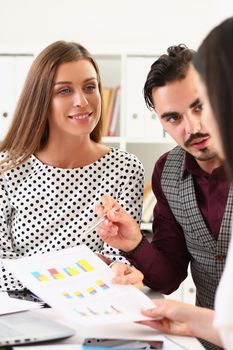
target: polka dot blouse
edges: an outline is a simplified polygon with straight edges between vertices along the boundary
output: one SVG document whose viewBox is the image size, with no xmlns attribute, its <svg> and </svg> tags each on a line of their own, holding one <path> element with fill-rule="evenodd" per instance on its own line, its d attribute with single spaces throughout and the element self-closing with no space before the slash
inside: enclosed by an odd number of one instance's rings
<svg viewBox="0 0 233 350">
<path fill-rule="evenodd" d="M 73 169 L 63 169 L 43 164 L 33 155 L 24 163 L 0 175 L 0 258 L 16 258 L 63 249 L 81 244 L 85 244 L 95 252 L 99 252 L 112 260 L 121 260 L 125 262 L 124 258 L 119 256 L 119 252 L 101 241 L 95 231 L 89 234 L 84 233 L 96 220 L 95 206 L 99 203 L 102 195 L 107 194 L 113 196 L 139 223 L 141 214 L 144 178 L 144 171 L 141 163 L 135 156 L 121 150 L 112 148 L 110 152 L 90 165 Z M 1 262 L 0 269 L 0 291 L 20 290 L 24 287 L 6 271 Z M 4 155 L 0 154 L 0 160 Z"/>
</svg>

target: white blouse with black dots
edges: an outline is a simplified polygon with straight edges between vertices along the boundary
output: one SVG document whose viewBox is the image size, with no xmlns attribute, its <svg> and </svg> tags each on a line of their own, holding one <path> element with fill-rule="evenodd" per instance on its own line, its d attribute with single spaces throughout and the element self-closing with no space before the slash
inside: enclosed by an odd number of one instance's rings
<svg viewBox="0 0 233 350">
<path fill-rule="evenodd" d="M 95 231 L 85 236 L 85 232 L 96 220 L 95 206 L 100 203 L 101 196 L 105 194 L 112 196 L 140 223 L 144 180 L 144 171 L 141 163 L 136 156 L 112 147 L 111 151 L 90 165 L 73 169 L 66 169 L 58 168 L 44 164 L 33 155 L 24 163 L 0 175 L 0 258 L 14 258 L 63 249 L 81 244 L 85 244 L 95 252 L 99 252 L 112 260 L 121 260 L 125 262 L 124 258 L 120 256 L 118 250 L 113 248 L 102 242 Z M 1 263 L 0 270 L 0 291 L 20 290 L 24 287 L 8 273 Z M 4 155 L 0 154 L 0 160 Z"/>
</svg>

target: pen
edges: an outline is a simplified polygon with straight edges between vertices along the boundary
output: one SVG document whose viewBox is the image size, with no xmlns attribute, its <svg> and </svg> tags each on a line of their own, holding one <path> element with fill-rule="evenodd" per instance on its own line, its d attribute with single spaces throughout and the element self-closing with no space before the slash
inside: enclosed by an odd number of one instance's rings
<svg viewBox="0 0 233 350">
<path fill-rule="evenodd" d="M 104 215 L 96 222 L 84 232 L 84 236 L 85 235 L 91 232 L 103 222 L 106 220 L 107 216 L 107 214 Z M 110 211 L 114 212 L 118 211 L 117 210 L 116 206 L 115 208 L 114 206 L 112 210 Z"/>
</svg>

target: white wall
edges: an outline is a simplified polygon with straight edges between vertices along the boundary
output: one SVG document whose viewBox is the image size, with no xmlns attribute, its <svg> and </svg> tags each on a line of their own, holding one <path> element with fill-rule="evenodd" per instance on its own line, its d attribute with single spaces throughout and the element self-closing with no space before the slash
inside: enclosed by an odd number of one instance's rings
<svg viewBox="0 0 233 350">
<path fill-rule="evenodd" d="M 146 50 L 155 53 L 161 53 L 170 45 L 182 42 L 195 49 L 196 49 L 202 39 L 213 26 L 226 17 L 233 15 L 233 1 L 229 0 L 0 0 L 0 52 L 35 52 L 39 51 L 50 42 L 60 39 L 78 41 L 92 51 L 104 51 L 115 52 L 124 50 L 138 52 Z"/>
</svg>

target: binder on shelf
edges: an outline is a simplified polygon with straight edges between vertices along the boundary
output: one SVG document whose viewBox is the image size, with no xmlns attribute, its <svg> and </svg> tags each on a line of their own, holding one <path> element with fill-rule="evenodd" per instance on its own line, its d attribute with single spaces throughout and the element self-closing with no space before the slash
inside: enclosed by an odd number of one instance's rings
<svg viewBox="0 0 233 350">
<path fill-rule="evenodd" d="M 115 90 L 115 96 L 113 108 L 112 113 L 111 120 L 108 131 L 108 136 L 116 136 L 117 122 L 120 118 L 120 107 L 121 93 L 121 89 L 119 85 Z"/>
<path fill-rule="evenodd" d="M 120 89 L 119 87 L 113 88 L 109 88 L 105 87 L 103 90 L 103 103 L 104 107 L 103 114 L 103 136 L 115 136 L 116 134 L 116 127 L 120 112 Z"/>
<path fill-rule="evenodd" d="M 142 222 L 147 223 L 152 221 L 153 217 L 153 210 L 156 203 L 156 199 L 152 190 L 151 180 L 145 186 L 143 203 L 142 216 Z"/>
<path fill-rule="evenodd" d="M 112 89 L 107 87 L 104 87 L 103 90 L 103 128 L 102 132 L 103 136 L 107 136 L 110 120 L 109 121 L 110 116 L 109 111 L 110 101 L 111 99 Z"/>
</svg>

